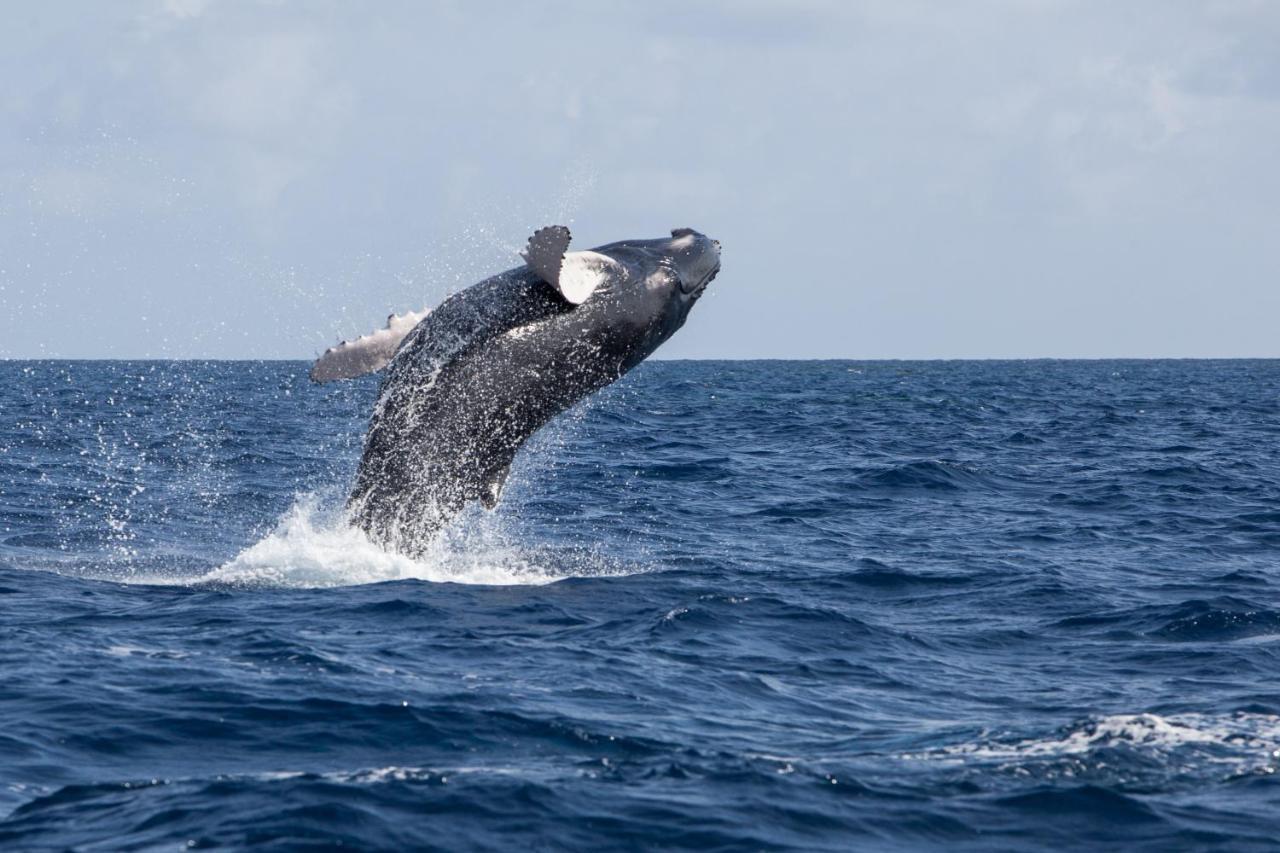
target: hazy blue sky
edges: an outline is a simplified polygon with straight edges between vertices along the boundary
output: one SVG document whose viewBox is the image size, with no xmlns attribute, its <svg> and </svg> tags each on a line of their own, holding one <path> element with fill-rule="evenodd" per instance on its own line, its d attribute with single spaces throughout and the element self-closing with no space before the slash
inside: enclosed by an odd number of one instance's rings
<svg viewBox="0 0 1280 853">
<path fill-rule="evenodd" d="M 1242 0 L 890 2 L 378 3 L 133 0 L 129 2 L 5 2 L 0 53 L 0 356 L 311 357 L 341 337 L 372 330 L 392 310 L 417 309 L 509 265 L 532 228 L 557 221 L 572 225 L 578 247 L 692 225 L 724 242 L 723 273 L 663 355 L 701 357 L 1280 356 L 1280 3 Z"/>
</svg>

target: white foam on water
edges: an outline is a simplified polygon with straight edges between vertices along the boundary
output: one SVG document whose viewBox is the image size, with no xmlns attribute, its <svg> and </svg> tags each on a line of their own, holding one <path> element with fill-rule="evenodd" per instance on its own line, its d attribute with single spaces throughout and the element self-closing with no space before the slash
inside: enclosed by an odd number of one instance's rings
<svg viewBox="0 0 1280 853">
<path fill-rule="evenodd" d="M 304 496 L 283 517 L 272 532 L 218 568 L 198 578 L 168 579 L 169 583 L 313 588 L 355 585 L 407 579 L 482 585 L 543 585 L 573 576 L 619 574 L 618 569 L 571 560 L 569 565 L 549 565 L 548 556 L 507 543 L 496 525 L 473 520 L 465 529 L 450 531 L 419 560 L 380 548 L 360 530 L 347 524 L 343 512 L 322 510 L 315 496 Z M 153 579 L 135 578 L 134 582 L 157 582 Z"/>
<path fill-rule="evenodd" d="M 1229 765 L 1234 772 L 1275 772 L 1280 765 L 1280 715 L 1239 712 L 1221 715 L 1192 713 L 1163 716 L 1149 713 L 1111 715 L 1074 724 L 1052 737 L 1012 741 L 980 740 L 957 744 L 926 752 L 905 754 L 900 758 L 914 760 L 938 760 L 958 763 L 987 762 L 1028 763 L 1081 757 L 1102 749 L 1127 748 L 1158 757 L 1179 753 L 1194 752 L 1199 763 Z"/>
<path fill-rule="evenodd" d="M 341 512 L 321 512 L 314 497 L 306 497 L 294 504 L 272 532 L 199 580 L 203 583 L 249 585 L 256 587 L 337 587 L 410 579 L 462 584 L 509 585 L 546 584 L 572 576 L 571 572 L 539 564 L 521 549 L 502 542 L 491 530 L 477 529 L 461 537 L 445 538 L 418 560 L 378 547 L 359 529 L 347 524 Z"/>
</svg>

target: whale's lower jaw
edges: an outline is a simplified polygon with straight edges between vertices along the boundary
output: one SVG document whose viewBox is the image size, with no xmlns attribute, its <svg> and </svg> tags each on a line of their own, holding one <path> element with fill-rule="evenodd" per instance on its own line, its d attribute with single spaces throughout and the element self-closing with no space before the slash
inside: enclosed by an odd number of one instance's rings
<svg viewBox="0 0 1280 853">
<path fill-rule="evenodd" d="M 687 292 L 688 295 L 696 297 L 701 296 L 709 284 L 716 278 L 720 271 L 721 267 L 718 263 L 706 277 Z"/>
</svg>

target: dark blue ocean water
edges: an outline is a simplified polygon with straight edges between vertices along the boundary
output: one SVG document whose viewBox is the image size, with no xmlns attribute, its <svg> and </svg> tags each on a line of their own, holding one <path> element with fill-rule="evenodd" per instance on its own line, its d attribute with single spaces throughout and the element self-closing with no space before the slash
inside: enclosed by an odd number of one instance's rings
<svg viewBox="0 0 1280 853">
<path fill-rule="evenodd" d="M 0 363 L 0 849 L 175 849 L 180 847 L 525 849 L 1276 849 L 1280 830 L 1280 361 L 947 363 L 651 362 L 539 436 L 523 455 L 501 508 L 468 511 L 420 564 L 380 553 L 342 525 L 340 512 L 377 382 L 313 387 L 302 363 Z"/>
</svg>

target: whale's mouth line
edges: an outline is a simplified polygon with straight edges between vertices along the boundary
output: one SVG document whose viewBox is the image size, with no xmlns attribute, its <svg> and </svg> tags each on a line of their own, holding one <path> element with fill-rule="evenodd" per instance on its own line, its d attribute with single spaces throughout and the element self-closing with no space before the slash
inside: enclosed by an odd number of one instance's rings
<svg viewBox="0 0 1280 853">
<path fill-rule="evenodd" d="M 720 271 L 721 267 L 718 262 L 715 267 L 697 284 L 688 292 L 689 295 L 694 296 L 700 295 L 705 289 L 716 277 Z"/>
</svg>

